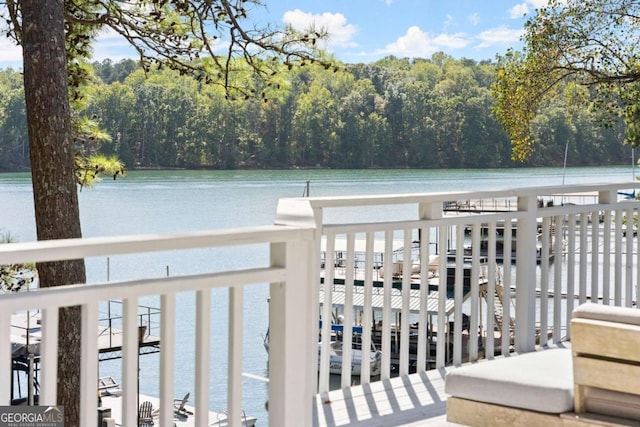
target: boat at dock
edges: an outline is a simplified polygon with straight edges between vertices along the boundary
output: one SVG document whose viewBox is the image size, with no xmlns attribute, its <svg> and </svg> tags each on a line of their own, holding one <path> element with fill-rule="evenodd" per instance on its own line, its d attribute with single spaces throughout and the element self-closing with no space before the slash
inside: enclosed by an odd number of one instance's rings
<svg viewBox="0 0 640 427">
<path fill-rule="evenodd" d="M 410 250 L 406 252 L 401 241 L 394 241 L 391 259 L 384 259 L 384 242 L 373 242 L 373 272 L 365 271 L 363 257 L 359 252 L 366 245 L 358 239 L 354 239 L 354 264 L 351 268 L 345 261 L 346 240 L 336 238 L 334 242 L 334 257 L 333 266 L 326 261 L 331 258 L 324 251 L 321 255 L 320 288 L 319 296 L 320 312 L 326 315 L 324 307 L 326 301 L 331 301 L 331 315 L 333 319 L 340 318 L 345 311 L 349 292 L 352 328 L 361 336 L 364 328 L 369 330 L 372 344 L 383 352 L 389 352 L 392 375 L 398 371 L 401 364 L 400 348 L 403 337 L 408 335 L 408 364 L 410 373 L 418 371 L 419 335 L 420 330 L 416 321 L 421 311 L 426 308 L 427 327 L 422 329 L 426 335 L 426 339 L 422 341 L 426 347 L 426 369 L 435 367 L 437 341 L 445 340 L 445 362 L 452 362 L 453 344 L 450 338 L 454 327 L 452 320 L 455 310 L 454 296 L 457 282 L 461 284 L 463 301 L 467 301 L 475 284 L 479 293 L 488 288 L 489 280 L 495 280 L 495 289 L 501 289 L 502 274 L 500 266 L 494 261 L 493 276 L 490 275 L 490 262 L 487 256 L 480 256 L 475 259 L 469 254 L 465 254 L 458 260 L 455 252 L 446 252 L 443 260 L 439 254 L 429 256 L 424 275 L 420 270 L 419 242 L 414 241 Z M 500 333 L 493 334 L 483 330 L 476 337 L 471 333 L 469 317 L 463 313 L 462 318 L 463 342 L 472 339 L 484 342 L 489 336 L 494 339 L 493 349 L 500 350 Z M 444 303 L 446 323 L 438 326 L 437 318 L 441 303 L 440 292 L 445 292 Z M 362 323 L 365 307 L 370 307 L 372 322 L 368 328 Z M 401 330 L 401 316 L 405 309 L 409 317 L 408 330 Z M 383 310 L 390 308 L 391 319 L 388 325 L 382 325 Z M 371 289 L 370 302 L 365 305 L 365 291 L 367 280 Z M 390 329 L 389 342 L 383 342 L 385 327 Z M 403 257 L 409 252 L 412 261 L 404 262 Z M 328 286 L 327 277 L 333 278 L 333 285 Z M 385 271 L 391 271 L 390 278 L 385 277 Z M 385 268 L 385 262 L 391 263 L 391 268 Z M 347 276 L 352 280 L 352 287 L 347 282 Z M 389 289 L 385 291 L 385 281 Z M 407 282 L 410 289 L 405 289 Z M 458 280 L 459 273 L 463 277 Z M 322 248 L 327 248 L 324 242 Z"/>
<path fill-rule="evenodd" d="M 330 343 L 329 348 L 329 373 L 338 375 L 342 374 L 343 364 L 343 348 L 344 342 L 341 340 L 335 340 Z M 351 361 L 351 374 L 355 376 L 361 376 L 362 360 L 362 353 L 361 343 L 352 342 Z M 381 351 L 377 350 L 374 343 L 372 346 L 369 362 L 370 366 L 370 376 L 376 376 L 380 374 L 381 364 Z M 318 342 L 318 358 L 320 358 L 321 352 L 322 342 Z"/>
<path fill-rule="evenodd" d="M 329 372 L 332 374 L 342 374 L 343 358 L 343 348 L 344 342 L 343 337 L 344 325 L 340 323 L 341 319 L 337 318 L 339 323 L 332 323 L 331 328 L 331 342 L 329 346 Z M 352 326 L 351 374 L 357 376 L 361 374 L 363 360 L 362 341 L 362 336 L 363 328 L 360 326 Z M 372 341 L 369 356 L 370 376 L 376 376 L 380 374 L 381 364 L 381 352 Z M 318 341 L 318 358 L 320 363 L 322 342 Z M 320 323 L 320 330 L 322 327 L 322 320 Z"/>
<path fill-rule="evenodd" d="M 330 373 L 338 375 L 342 373 L 343 359 L 343 335 L 344 325 L 337 323 L 332 323 L 331 328 L 331 341 L 329 345 L 329 367 Z M 363 360 L 362 341 L 361 336 L 364 329 L 360 326 L 352 326 L 351 372 L 351 375 L 360 376 Z M 381 363 L 381 352 L 372 342 L 369 357 L 370 375 L 375 376 L 380 375 Z M 264 346 L 267 351 L 269 350 L 269 332 L 268 330 L 263 339 Z M 318 361 L 321 357 L 322 341 L 318 341 Z M 320 321 L 320 330 L 322 327 L 322 321 Z"/>
</svg>

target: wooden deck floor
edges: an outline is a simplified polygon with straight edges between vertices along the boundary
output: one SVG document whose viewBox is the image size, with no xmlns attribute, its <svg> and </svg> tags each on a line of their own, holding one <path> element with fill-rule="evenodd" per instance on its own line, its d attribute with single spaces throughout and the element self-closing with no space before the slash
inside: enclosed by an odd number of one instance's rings
<svg viewBox="0 0 640 427">
<path fill-rule="evenodd" d="M 314 417 L 314 427 L 360 426 L 377 427 L 403 426 L 407 427 L 428 426 L 454 426 L 458 424 L 446 423 L 446 396 L 444 392 L 444 379 L 446 369 L 394 378 L 386 381 L 377 381 L 366 385 L 356 386 L 342 390 L 334 390 L 325 395 L 317 395 Z"/>
</svg>

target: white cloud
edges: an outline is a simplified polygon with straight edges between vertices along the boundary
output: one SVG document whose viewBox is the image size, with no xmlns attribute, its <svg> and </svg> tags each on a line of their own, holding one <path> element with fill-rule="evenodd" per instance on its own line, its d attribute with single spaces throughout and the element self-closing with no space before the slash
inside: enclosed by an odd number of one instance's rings
<svg viewBox="0 0 640 427">
<path fill-rule="evenodd" d="M 408 27 L 406 35 L 400 37 L 393 43 L 387 45 L 385 49 L 385 53 L 395 55 L 401 57 L 426 57 L 440 50 L 460 49 L 469 45 L 469 41 L 467 37 L 464 33 L 450 34 L 443 33 L 436 36 L 433 36 L 416 26 Z"/>
<path fill-rule="evenodd" d="M 479 15 L 478 13 L 474 13 L 468 17 L 468 21 L 469 21 L 471 25 L 475 26 L 479 24 L 481 20 Z"/>
<path fill-rule="evenodd" d="M 522 34 L 525 32 L 523 28 L 513 29 L 502 26 L 498 27 L 481 32 L 477 37 L 480 41 L 478 47 L 483 48 L 489 47 L 500 44 L 501 45 L 512 45 L 518 43 Z"/>
<path fill-rule="evenodd" d="M 452 23 L 453 22 L 453 18 L 452 15 L 447 13 L 445 21 L 443 23 L 443 30 L 446 31 Z"/>
<path fill-rule="evenodd" d="M 549 1 L 547 0 L 526 0 L 528 4 L 530 4 L 534 9 L 539 8 L 545 7 L 548 5 Z"/>
<path fill-rule="evenodd" d="M 512 7 L 509 11 L 509 17 L 512 19 L 519 19 L 523 17 L 524 15 L 529 14 L 529 7 L 526 3 L 522 3 Z"/>
<path fill-rule="evenodd" d="M 528 15 L 534 13 L 535 9 L 539 9 L 548 6 L 548 0 L 525 0 L 524 2 L 516 5 L 511 8 L 508 12 L 511 19 L 521 19 L 524 15 Z M 560 0 L 559 3 L 564 4 L 566 0 Z"/>
<path fill-rule="evenodd" d="M 347 23 L 346 17 L 340 13 L 333 13 L 313 14 L 304 12 L 299 9 L 288 11 L 283 15 L 283 21 L 299 31 L 304 31 L 313 26 L 326 30 L 329 34 L 328 38 L 325 42 L 326 47 L 351 47 L 357 45 L 351 40 L 357 31 L 357 26 Z"/>
<path fill-rule="evenodd" d="M 10 66 L 14 68 L 22 68 L 22 48 L 18 46 L 3 34 L 0 38 L 0 64 L 6 64 L 3 66 Z"/>
<path fill-rule="evenodd" d="M 4 20 L 0 24 L 0 67 L 5 68 L 11 67 L 15 69 L 21 69 L 23 65 L 22 48 L 16 45 L 14 41 L 7 36 L 8 27 Z"/>
<path fill-rule="evenodd" d="M 460 49 L 465 47 L 469 45 L 469 41 L 465 33 L 458 33 L 454 34 L 441 34 L 437 36 L 433 39 L 434 44 L 439 47 L 451 49 Z"/>
<path fill-rule="evenodd" d="M 92 60 L 97 61 L 102 61 L 105 59 L 109 59 L 115 62 L 128 58 L 137 59 L 137 53 L 124 38 L 111 29 L 102 30 L 93 44 Z"/>
</svg>

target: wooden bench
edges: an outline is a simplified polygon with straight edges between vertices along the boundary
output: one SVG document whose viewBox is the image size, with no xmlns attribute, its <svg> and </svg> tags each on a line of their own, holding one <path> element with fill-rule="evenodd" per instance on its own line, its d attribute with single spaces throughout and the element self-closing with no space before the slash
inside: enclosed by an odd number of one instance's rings
<svg viewBox="0 0 640 427">
<path fill-rule="evenodd" d="M 619 426 L 640 425 L 640 310 L 587 303 L 580 306 L 573 313 L 571 324 L 571 348 L 546 350 L 481 362 L 455 369 L 447 374 L 445 392 L 450 395 L 447 400 L 447 421 L 474 426 L 581 426 L 590 425 Z"/>
</svg>

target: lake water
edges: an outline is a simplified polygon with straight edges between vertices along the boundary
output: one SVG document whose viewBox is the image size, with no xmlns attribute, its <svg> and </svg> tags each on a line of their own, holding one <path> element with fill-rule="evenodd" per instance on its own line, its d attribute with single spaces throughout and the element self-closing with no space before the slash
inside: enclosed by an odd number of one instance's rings
<svg viewBox="0 0 640 427">
<path fill-rule="evenodd" d="M 274 220 L 278 199 L 286 197 L 301 197 L 309 180 L 311 196 L 332 196 L 504 189 L 540 185 L 628 182 L 632 180 L 633 172 L 630 165 L 617 167 L 510 169 L 490 170 L 353 170 L 203 171 L 131 171 L 125 179 L 107 180 L 80 193 L 82 228 L 84 237 L 180 232 L 271 224 Z M 168 274 L 189 274 L 214 268 L 242 267 L 243 259 L 263 257 L 250 247 L 235 251 L 192 251 L 178 255 L 162 253 L 110 258 L 108 272 L 106 259 L 87 259 L 87 273 L 89 281 L 121 280 L 142 277 L 158 277 Z M 0 214 L 0 229 L 7 231 L 19 241 L 31 241 L 36 239 L 30 178 L 29 174 L 0 174 L 0 200 L 4 201 Z M 244 331 L 245 353 L 242 371 L 261 376 L 267 376 L 267 355 L 262 344 L 262 336 L 267 328 L 267 285 L 257 285 L 248 289 L 245 295 L 247 325 Z M 192 295 L 179 295 L 175 389 L 177 398 L 193 390 L 193 354 L 188 349 L 193 348 L 194 301 Z M 226 338 L 222 335 L 226 328 L 226 309 L 217 309 L 213 314 L 212 358 L 215 364 L 211 374 L 211 410 L 225 410 Z M 247 378 L 244 384 L 244 411 L 258 417 L 258 425 L 268 425 L 263 403 L 267 400 L 267 384 Z M 148 355 L 141 358 L 140 392 L 154 395 L 158 393 L 158 355 Z M 111 362 L 101 366 L 101 375 L 112 374 L 118 378 L 119 364 Z M 213 300 L 226 300 L 226 291 L 214 291 Z M 155 299 L 147 299 L 142 304 L 157 305 Z"/>
</svg>

